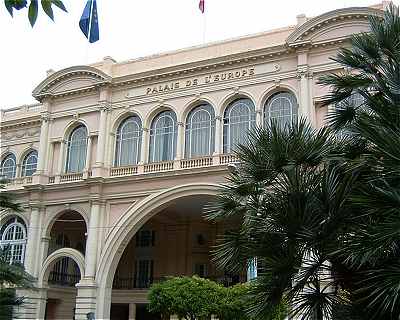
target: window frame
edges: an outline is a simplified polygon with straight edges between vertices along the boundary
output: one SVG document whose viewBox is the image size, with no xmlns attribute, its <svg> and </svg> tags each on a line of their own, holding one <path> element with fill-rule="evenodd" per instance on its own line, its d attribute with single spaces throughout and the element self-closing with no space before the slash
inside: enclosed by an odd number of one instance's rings
<svg viewBox="0 0 400 320">
<path fill-rule="evenodd" d="M 280 91 L 271 95 L 265 102 L 263 111 L 264 113 L 264 117 L 263 122 L 264 126 L 269 126 L 273 120 L 278 124 L 283 123 L 284 125 L 291 124 L 295 121 L 298 122 L 299 112 L 299 106 L 296 95 L 290 91 Z M 289 102 L 290 106 L 290 115 L 285 115 L 271 118 L 271 108 L 278 99 L 285 99 Z"/>
<path fill-rule="evenodd" d="M 38 158 L 38 152 L 35 150 L 30 150 L 25 156 L 22 163 L 21 170 L 21 176 L 24 177 L 29 177 L 33 175 L 36 171 L 37 170 Z M 28 164 L 27 162 L 31 157 L 35 157 L 36 158 L 36 162 L 33 164 Z M 28 166 L 33 166 L 34 164 L 34 170 L 33 168 L 31 169 L 27 169 Z M 32 170 L 32 172 L 31 174 L 27 174 L 27 172 L 28 170 Z"/>
<path fill-rule="evenodd" d="M 17 164 L 16 157 L 14 153 L 7 153 L 3 158 L 1 162 L 1 176 L 6 177 L 4 178 L 9 179 L 11 180 L 16 178 L 17 174 Z M 11 172 L 11 176 L 4 174 L 4 168 L 11 169 L 6 172 Z M 14 165 L 10 166 L 5 166 L 5 163 L 8 161 L 12 161 Z"/>
<path fill-rule="evenodd" d="M 149 156 L 148 158 L 150 163 L 154 163 L 168 161 L 173 161 L 176 156 L 177 132 L 178 131 L 177 126 L 177 120 L 175 112 L 171 110 L 165 110 L 158 113 L 156 117 L 152 120 L 150 131 Z M 155 155 L 155 151 L 156 139 L 167 135 L 172 135 L 171 152 L 166 158 L 168 159 L 154 160 L 156 159 Z M 171 126 L 158 128 L 157 125 L 162 118 L 168 118 L 172 121 L 173 125 Z M 163 133 L 157 133 L 157 130 L 163 129 L 170 128 L 173 130 L 171 132 Z M 163 140 L 164 144 L 166 142 Z M 158 158 L 163 158 L 159 156 Z"/>
<path fill-rule="evenodd" d="M 73 129 L 69 136 L 66 147 L 67 149 L 67 153 L 65 165 L 65 172 L 68 173 L 78 173 L 83 172 L 86 166 L 86 159 L 88 150 L 87 145 L 88 147 L 88 131 L 86 126 L 82 124 Z M 83 160 L 82 168 L 79 168 L 79 164 L 78 166 L 78 170 L 75 170 L 71 169 L 71 149 L 74 147 L 73 142 L 74 135 L 76 135 L 79 130 L 85 130 L 85 138 L 83 139 L 84 138 L 75 141 L 80 141 L 80 142 L 84 141 L 84 143 L 78 144 L 76 145 L 79 147 L 84 148 L 84 152 L 83 152 L 85 156 Z"/>
<path fill-rule="evenodd" d="M 126 118 L 122 121 L 118 127 L 116 134 L 115 147 L 115 153 L 114 158 L 115 156 L 114 165 L 116 167 L 136 165 L 140 162 L 141 158 L 142 146 L 142 133 L 143 131 L 141 118 L 136 115 L 133 115 Z M 122 154 L 123 150 L 122 147 L 124 141 L 133 141 L 136 140 L 136 147 L 137 153 L 134 159 L 133 163 L 121 164 Z M 133 135 L 138 132 L 138 135 L 131 138 L 123 138 L 124 132 L 123 134 L 124 127 L 133 122 L 137 127 L 137 131 L 128 132 Z"/>
<path fill-rule="evenodd" d="M 9 264 L 15 263 L 15 252 L 18 245 L 18 251 L 20 247 L 21 249 L 20 259 L 16 262 L 23 265 L 25 261 L 26 250 L 27 236 L 27 232 L 26 227 L 24 223 L 18 221 L 19 217 L 15 217 L 8 220 L 5 225 L 4 229 L 1 234 L 0 243 L 0 248 L 5 248 L 6 246 L 10 246 L 9 260 Z M 17 228 L 20 228 L 22 232 L 22 238 L 16 239 Z M 6 239 L 7 234 L 13 227 L 13 231 L 12 239 Z"/>
</svg>

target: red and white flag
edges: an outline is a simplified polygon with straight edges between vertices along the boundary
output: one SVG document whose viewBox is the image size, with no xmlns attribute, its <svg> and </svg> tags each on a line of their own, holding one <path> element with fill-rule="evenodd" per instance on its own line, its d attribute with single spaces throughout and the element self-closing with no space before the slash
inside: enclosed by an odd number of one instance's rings
<svg viewBox="0 0 400 320">
<path fill-rule="evenodd" d="M 204 14 L 205 10 L 205 0 L 200 0 L 199 5 L 199 7 L 200 11 Z"/>
</svg>

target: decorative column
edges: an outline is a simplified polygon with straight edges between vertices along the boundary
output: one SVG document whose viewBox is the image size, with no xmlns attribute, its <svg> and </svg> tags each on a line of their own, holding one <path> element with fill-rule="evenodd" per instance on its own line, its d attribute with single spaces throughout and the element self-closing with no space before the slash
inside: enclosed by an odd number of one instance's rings
<svg viewBox="0 0 400 320">
<path fill-rule="evenodd" d="M 38 156 L 37 170 L 34 174 L 34 183 L 42 184 L 47 182 L 44 177 L 46 169 L 45 167 L 47 155 L 47 147 L 49 143 L 49 137 L 48 139 L 49 129 L 50 115 L 48 111 L 41 113 L 41 125 Z"/>
<path fill-rule="evenodd" d="M 50 142 L 49 145 L 48 154 L 46 158 L 45 166 L 46 170 L 50 175 L 51 173 L 51 167 L 50 165 L 52 161 L 54 154 L 53 156 L 54 150 L 54 142 Z"/>
<path fill-rule="evenodd" d="M 97 200 L 93 200 L 91 206 L 91 211 L 89 225 L 87 232 L 88 236 L 87 235 L 87 240 L 85 254 L 85 279 L 95 280 L 96 270 L 97 251 L 98 243 L 98 234 L 100 222 L 100 210 L 102 203 Z"/>
<path fill-rule="evenodd" d="M 223 130 L 222 117 L 220 116 L 216 116 L 215 119 L 215 147 L 213 155 L 213 164 L 218 166 L 219 162 L 219 155 L 223 153 L 222 138 L 223 134 Z"/>
<path fill-rule="evenodd" d="M 103 104 L 99 107 L 100 113 L 99 126 L 99 130 L 97 143 L 96 158 L 95 164 L 93 170 L 93 176 L 104 176 L 105 159 L 106 149 L 107 131 L 108 117 L 110 109 L 110 105 L 106 103 L 101 103 Z"/>
<path fill-rule="evenodd" d="M 84 174 L 84 178 L 87 178 L 89 175 L 89 171 L 91 167 L 91 160 L 92 146 L 92 142 L 93 136 L 91 135 L 88 136 L 87 147 L 86 158 L 85 163 Z"/>
<path fill-rule="evenodd" d="M 256 126 L 258 127 L 262 127 L 263 122 L 262 119 L 262 110 L 258 108 L 256 110 Z"/>
<path fill-rule="evenodd" d="M 88 230 L 87 231 L 87 240 L 85 252 L 85 268 L 84 275 L 76 286 L 78 290 L 77 293 L 75 311 L 75 319 L 80 320 L 85 320 L 87 319 L 86 315 L 91 312 L 95 313 L 96 309 L 97 291 L 97 286 L 95 281 L 97 261 L 98 245 L 98 238 L 100 223 L 100 216 L 101 208 L 104 204 L 98 200 L 93 200 L 91 204 L 91 211 Z"/>
<path fill-rule="evenodd" d="M 129 306 L 129 320 L 136 320 L 136 304 L 134 303 L 130 303 Z"/>
<path fill-rule="evenodd" d="M 64 160 L 64 155 L 66 147 L 66 142 L 65 140 L 61 140 L 60 142 L 59 140 L 60 145 L 58 159 L 57 171 L 56 176 L 56 183 L 59 183 L 60 181 L 60 177 L 63 173 L 65 158 Z"/>
<path fill-rule="evenodd" d="M 40 207 L 36 205 L 32 205 L 31 208 L 30 219 L 29 223 L 26 250 L 25 265 L 26 271 L 34 277 L 37 278 L 36 269 L 36 261 L 38 256 L 37 251 L 38 253 L 38 240 L 40 225 Z"/>
<path fill-rule="evenodd" d="M 182 122 L 178 122 L 177 125 L 177 140 L 176 153 L 175 160 L 179 160 L 183 159 L 183 155 L 184 147 L 183 148 L 184 140 L 184 136 L 185 132 L 184 127 L 184 123 Z"/>
<path fill-rule="evenodd" d="M 142 128 L 142 133 L 141 152 L 141 158 L 140 163 L 143 164 L 147 163 L 148 162 L 149 152 L 149 129 L 147 128 Z"/>
</svg>

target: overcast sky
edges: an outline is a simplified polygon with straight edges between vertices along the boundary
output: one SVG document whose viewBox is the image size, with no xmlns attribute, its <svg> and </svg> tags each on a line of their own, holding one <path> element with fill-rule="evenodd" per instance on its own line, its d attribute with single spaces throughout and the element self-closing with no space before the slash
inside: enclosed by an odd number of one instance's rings
<svg viewBox="0 0 400 320">
<path fill-rule="evenodd" d="M 70 66 L 90 63 L 100 60 L 105 56 L 110 56 L 119 61 L 201 44 L 203 43 L 203 26 L 204 20 L 198 8 L 198 0 L 97 0 L 99 17 L 100 39 L 97 43 L 89 45 L 77 25 L 87 0 L 64 0 L 68 13 L 55 9 L 55 23 L 41 12 L 34 28 L 30 27 L 27 17 L 27 10 L 18 11 L 12 20 L 1 1 L 0 6 L 0 108 L 7 108 L 35 102 L 30 93 L 45 77 L 48 69 L 58 70 Z M 338 8 L 354 6 L 367 6 L 378 3 L 378 0 L 205 0 L 206 4 L 206 42 L 216 41 L 295 24 L 297 15 L 303 13 L 310 17 Z M 398 4 L 400 0 L 393 1 Z"/>
</svg>

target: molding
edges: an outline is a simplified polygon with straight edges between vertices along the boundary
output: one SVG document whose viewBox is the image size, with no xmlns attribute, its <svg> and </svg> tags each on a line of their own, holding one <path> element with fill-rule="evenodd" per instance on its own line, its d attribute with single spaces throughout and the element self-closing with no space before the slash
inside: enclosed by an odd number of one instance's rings
<svg viewBox="0 0 400 320">
<path fill-rule="evenodd" d="M 368 16 L 375 15 L 379 16 L 383 16 L 383 11 L 378 9 L 371 8 L 365 7 L 353 7 L 349 8 L 346 8 L 334 10 L 323 14 L 313 18 L 307 21 L 294 30 L 288 37 L 286 41 L 289 47 L 301 47 L 305 44 L 311 44 L 310 40 L 305 40 L 304 38 L 309 36 L 319 30 L 333 23 L 336 23 L 345 20 L 361 20 L 359 19 L 367 20 Z"/>
<path fill-rule="evenodd" d="M 33 90 L 32 94 L 38 101 L 42 101 L 46 98 L 51 97 L 67 96 L 67 95 L 79 93 L 92 91 L 97 88 L 108 84 L 111 82 L 111 77 L 102 71 L 96 68 L 89 66 L 74 66 L 67 68 L 63 69 L 52 74 L 44 80 Z M 93 79 L 95 82 L 91 85 L 86 86 L 78 89 L 68 90 L 58 93 L 54 93 L 50 90 L 62 81 L 72 78 L 76 76 L 84 77 L 88 79 Z"/>
</svg>

